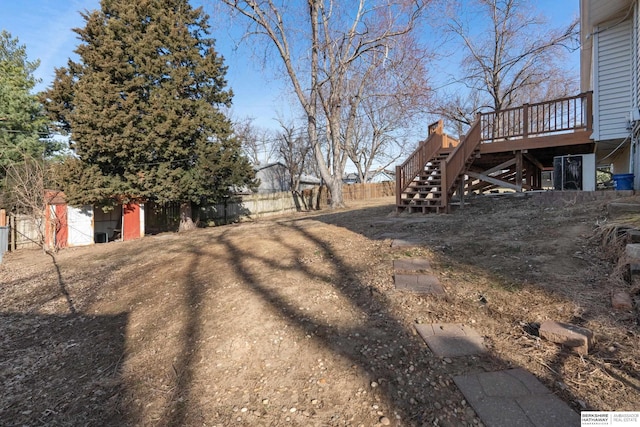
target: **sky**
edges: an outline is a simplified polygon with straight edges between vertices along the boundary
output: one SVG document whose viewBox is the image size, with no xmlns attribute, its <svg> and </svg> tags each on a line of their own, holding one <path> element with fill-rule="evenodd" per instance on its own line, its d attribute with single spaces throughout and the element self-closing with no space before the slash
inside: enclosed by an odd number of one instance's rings
<svg viewBox="0 0 640 427">
<path fill-rule="evenodd" d="M 27 48 L 27 53 L 30 60 L 40 59 L 41 63 L 35 75 L 43 81 L 36 88 L 37 92 L 51 85 L 56 67 L 65 66 L 69 57 L 73 57 L 73 52 L 78 42 L 72 28 L 85 26 L 79 11 L 99 8 L 99 0 L 0 0 L 0 29 L 7 30 Z M 266 128 L 277 128 L 277 116 L 287 117 L 292 112 L 286 107 L 291 101 L 283 91 L 283 83 L 262 70 L 251 62 L 252 56 L 247 46 L 236 47 L 235 42 L 238 32 L 228 29 L 214 29 L 213 35 L 218 52 L 224 56 L 225 62 L 228 67 L 227 80 L 234 93 L 232 119 L 254 118 L 254 125 Z M 579 12 L 579 0 L 532 0 L 540 12 L 547 16 L 553 25 L 567 25 Z M 194 7 L 204 2 L 205 10 L 212 15 L 211 0 L 192 0 Z M 569 59 L 576 64 L 571 67 L 578 74 L 578 55 L 576 54 Z"/>
</svg>

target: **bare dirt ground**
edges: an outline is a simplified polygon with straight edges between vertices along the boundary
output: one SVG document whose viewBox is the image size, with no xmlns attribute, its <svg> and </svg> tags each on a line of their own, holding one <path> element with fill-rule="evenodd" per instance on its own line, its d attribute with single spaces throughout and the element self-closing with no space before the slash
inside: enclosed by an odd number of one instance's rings
<svg viewBox="0 0 640 427">
<path fill-rule="evenodd" d="M 335 212 L 324 211 L 199 230 L 182 235 L 167 233 L 129 242 L 120 242 L 63 250 L 53 256 L 32 250 L 6 254 L 0 272 L 0 424 L 7 426 L 151 425 L 156 426 L 346 426 L 407 425 L 473 426 L 482 424 L 451 380 L 454 375 L 516 367 L 528 369 L 575 410 L 640 410 L 640 353 L 638 312 L 614 312 L 609 301 L 612 290 L 629 289 L 610 246 L 602 246 L 599 238 L 606 223 L 606 202 L 575 203 L 567 199 L 552 207 L 530 198 L 478 197 L 454 214 L 395 217 L 391 199 L 380 199 Z M 445 359 L 434 357 L 413 329 L 415 323 L 458 322 L 470 325 L 484 336 L 490 351 L 487 355 Z M 449 296 L 443 300 L 393 290 L 392 259 L 427 257 Z M 581 357 L 537 337 L 536 325 L 547 319 L 576 323 L 594 330 L 597 341 L 589 355 Z M 391 235 L 421 240 L 419 248 L 390 248 Z"/>
</svg>

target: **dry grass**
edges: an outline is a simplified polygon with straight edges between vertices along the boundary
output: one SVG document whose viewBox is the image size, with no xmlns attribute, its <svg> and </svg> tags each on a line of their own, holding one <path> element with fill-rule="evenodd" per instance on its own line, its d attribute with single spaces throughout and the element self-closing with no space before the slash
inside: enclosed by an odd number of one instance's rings
<svg viewBox="0 0 640 427">
<path fill-rule="evenodd" d="M 10 253 L 0 268 L 0 379 L 5 387 L 0 401 L 0 425 L 376 425 L 384 415 L 398 425 L 473 425 L 478 422 L 450 378 L 457 374 L 519 366 L 528 369 L 575 409 L 636 410 L 640 405 L 640 332 L 637 312 L 615 312 L 609 301 L 612 290 L 623 289 L 636 293 L 616 259 L 624 242 L 605 212 L 605 203 L 572 201 L 560 206 L 545 205 L 529 198 L 474 198 L 468 206 L 450 215 L 413 216 L 395 220 L 389 200 L 354 204 L 350 210 L 314 213 L 195 231 L 184 235 L 165 234 L 136 241 L 65 250 L 52 257 L 36 252 Z M 414 332 L 414 323 L 459 322 L 472 326 L 485 337 L 489 355 L 458 358 L 446 363 L 432 355 Z M 394 291 L 391 260 L 406 257 L 426 257 L 448 293 L 445 300 Z M 537 325 L 548 319 L 579 324 L 594 331 L 598 342 L 583 358 L 537 337 Z M 419 237 L 423 243 L 419 248 L 392 249 L 390 235 Z"/>
</svg>

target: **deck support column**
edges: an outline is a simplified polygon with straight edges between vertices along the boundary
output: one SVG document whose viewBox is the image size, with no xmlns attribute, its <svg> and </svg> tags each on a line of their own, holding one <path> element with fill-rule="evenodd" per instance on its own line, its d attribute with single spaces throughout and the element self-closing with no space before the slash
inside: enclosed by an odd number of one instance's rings
<svg viewBox="0 0 640 427">
<path fill-rule="evenodd" d="M 526 185 L 528 189 L 533 189 L 534 185 L 534 166 L 529 161 L 525 159 L 524 163 L 525 165 L 525 170 L 526 174 L 525 179 Z"/>
<path fill-rule="evenodd" d="M 515 176 L 516 183 L 515 183 L 517 188 L 518 188 L 517 192 L 522 192 L 523 170 L 523 155 L 522 150 L 519 150 L 515 152 L 516 165 L 516 178 Z"/>
</svg>

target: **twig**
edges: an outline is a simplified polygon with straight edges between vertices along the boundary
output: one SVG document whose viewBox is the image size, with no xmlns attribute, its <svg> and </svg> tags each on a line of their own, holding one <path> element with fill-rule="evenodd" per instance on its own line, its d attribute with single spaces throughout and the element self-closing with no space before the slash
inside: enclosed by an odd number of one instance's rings
<svg viewBox="0 0 640 427">
<path fill-rule="evenodd" d="M 561 376 L 561 374 L 556 371 L 547 364 L 538 358 L 535 359 L 539 362 L 539 363 L 547 368 L 554 373 L 559 376 Z"/>
</svg>

